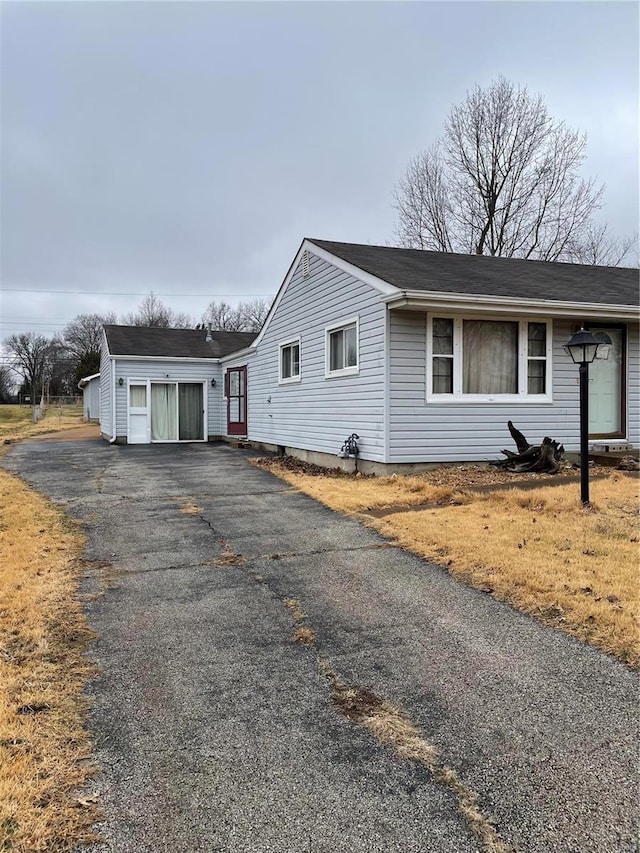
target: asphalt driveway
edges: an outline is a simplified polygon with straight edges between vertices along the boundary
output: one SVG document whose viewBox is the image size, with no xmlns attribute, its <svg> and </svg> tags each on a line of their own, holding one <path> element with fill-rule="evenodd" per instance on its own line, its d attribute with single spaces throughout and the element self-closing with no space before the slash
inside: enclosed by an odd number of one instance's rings
<svg viewBox="0 0 640 853">
<path fill-rule="evenodd" d="M 217 445 L 111 446 L 101 441 L 16 444 L 2 462 L 85 524 L 87 539 L 85 593 L 96 593 L 86 604 L 90 625 L 99 635 L 92 650 L 102 675 L 92 686 L 91 722 L 101 774 L 96 781 L 106 816 L 99 850 L 119 853 L 221 851 L 232 853 L 338 853 L 342 851 L 464 853 L 484 849 L 457 808 L 456 795 L 424 767 L 399 758 L 392 746 L 380 746 L 365 729 L 341 715 L 331 700 L 331 687 L 317 665 L 319 651 L 346 685 L 364 687 L 401 708 L 457 774 L 506 844 L 523 853 L 638 851 L 637 676 L 608 657 L 454 581 L 445 571 L 385 543 L 377 534 L 295 492 L 271 475 L 248 465 L 248 453 Z M 316 647 L 293 643 L 294 621 L 283 600 L 295 598 L 317 636 Z"/>
</svg>

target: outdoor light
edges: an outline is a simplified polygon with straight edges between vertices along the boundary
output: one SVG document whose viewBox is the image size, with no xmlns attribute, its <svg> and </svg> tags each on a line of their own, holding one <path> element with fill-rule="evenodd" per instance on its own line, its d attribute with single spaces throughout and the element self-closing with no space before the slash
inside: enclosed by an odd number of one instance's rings
<svg viewBox="0 0 640 853">
<path fill-rule="evenodd" d="M 124 380 L 121 376 L 118 380 L 118 385 L 122 387 L 124 383 Z"/>
<path fill-rule="evenodd" d="M 217 379 L 213 378 L 211 380 L 211 386 L 212 388 L 216 387 L 216 380 Z"/>
<path fill-rule="evenodd" d="M 592 332 L 581 327 L 579 331 L 574 334 L 569 342 L 563 347 L 566 353 L 571 356 L 574 363 L 579 364 L 593 362 L 598 348 L 598 342 Z"/>
<path fill-rule="evenodd" d="M 583 504 L 589 504 L 588 459 L 588 365 L 593 362 L 596 357 L 607 358 L 612 342 L 610 337 L 605 332 L 598 332 L 594 333 L 581 327 L 563 348 L 566 352 L 579 367 L 580 395 L 580 459 L 581 481 L 581 499 Z"/>
</svg>

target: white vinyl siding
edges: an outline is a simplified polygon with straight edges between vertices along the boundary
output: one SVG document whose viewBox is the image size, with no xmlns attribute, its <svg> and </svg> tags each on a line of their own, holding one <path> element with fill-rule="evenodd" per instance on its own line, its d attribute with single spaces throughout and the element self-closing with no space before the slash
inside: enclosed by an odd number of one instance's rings
<svg viewBox="0 0 640 853">
<path fill-rule="evenodd" d="M 203 362 L 174 359 L 133 359 L 116 358 L 114 364 L 116 381 L 115 386 L 117 421 L 117 438 L 126 439 L 128 426 L 127 422 L 128 400 L 128 381 L 132 379 L 144 381 L 148 380 L 173 383 L 204 383 L 205 396 L 203 401 L 206 413 L 207 438 L 220 438 L 220 417 L 223 391 L 220 364 L 216 362 Z M 216 386 L 212 388 L 211 383 L 212 378 L 216 380 Z M 119 385 L 119 378 L 123 378 L 123 385 Z"/>
<path fill-rule="evenodd" d="M 112 438 L 113 418 L 113 408 L 112 399 L 113 395 L 112 364 L 111 358 L 108 351 L 105 334 L 103 329 L 102 336 L 101 356 L 100 365 L 100 382 L 99 386 L 100 402 L 100 431 L 102 435 Z"/>
<path fill-rule="evenodd" d="M 637 448 L 640 444 L 640 330 L 637 324 L 628 326 L 627 343 L 627 418 L 628 422 L 626 439 Z"/>
<path fill-rule="evenodd" d="M 564 444 L 568 451 L 579 447 L 579 391 L 577 370 L 561 349 L 571 336 L 573 323 L 568 320 L 555 320 L 548 325 L 552 355 L 553 403 L 541 402 L 535 395 L 507 401 L 462 400 L 453 405 L 448 400 L 439 401 L 436 394 L 427 402 L 425 391 L 427 384 L 427 353 L 426 314 L 412 311 L 392 310 L 390 318 L 390 370 L 389 461 L 393 463 L 414 462 L 443 462 L 486 461 L 501 458 L 500 449 L 513 445 L 506 423 L 511 419 L 532 443 L 548 435 Z"/>
<path fill-rule="evenodd" d="M 309 275 L 305 278 L 301 263 L 291 277 L 262 336 L 256 354 L 240 363 L 248 364 L 248 439 L 274 445 L 337 454 L 347 436 L 354 432 L 360 436 L 359 445 L 362 459 L 384 461 L 384 437 L 385 309 L 378 291 L 309 252 Z M 358 319 L 359 343 L 358 373 L 326 379 L 326 330 Z M 292 340 L 292 331 L 301 338 L 301 375 L 299 383 L 286 384 L 279 383 L 279 344 Z M 223 363 L 223 369 L 233 362 Z"/>
</svg>

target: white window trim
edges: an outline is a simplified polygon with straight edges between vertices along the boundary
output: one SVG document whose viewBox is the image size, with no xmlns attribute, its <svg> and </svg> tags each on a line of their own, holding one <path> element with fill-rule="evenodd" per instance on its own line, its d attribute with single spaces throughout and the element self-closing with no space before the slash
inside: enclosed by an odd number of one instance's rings
<svg viewBox="0 0 640 853">
<path fill-rule="evenodd" d="M 302 377 L 301 370 L 302 364 L 301 359 L 302 355 L 301 338 L 299 335 L 298 337 L 286 340 L 278 344 L 278 384 L 283 385 L 300 383 Z M 294 376 L 286 378 L 282 376 L 282 352 L 285 348 L 296 345 L 297 343 L 299 350 L 299 357 L 298 374 Z"/>
<path fill-rule="evenodd" d="M 516 394 L 466 394 L 462 393 L 463 383 L 463 359 L 462 355 L 463 321 L 477 319 L 479 315 L 463 314 L 453 314 L 446 312 L 427 313 L 426 332 L 426 399 L 427 403 L 451 403 L 455 404 L 476 403 L 509 403 L 548 404 L 553 402 L 553 389 L 552 385 L 553 369 L 552 359 L 553 343 L 553 325 L 551 320 L 536 317 L 506 316 L 487 317 L 487 319 L 503 322 L 515 322 L 519 324 L 518 356 L 518 388 L 522 389 Z M 453 394 L 440 394 L 432 392 L 432 360 L 433 356 L 432 339 L 433 318 L 453 319 Z M 528 394 L 528 323 L 546 323 L 546 394 Z M 542 360 L 542 357 L 532 357 L 532 360 Z"/>
<path fill-rule="evenodd" d="M 357 316 L 325 327 L 325 378 L 337 378 L 359 374 L 360 367 L 359 346 L 359 317 Z M 336 332 L 351 326 L 355 326 L 356 332 L 356 365 L 336 370 L 330 370 L 330 334 Z"/>
</svg>

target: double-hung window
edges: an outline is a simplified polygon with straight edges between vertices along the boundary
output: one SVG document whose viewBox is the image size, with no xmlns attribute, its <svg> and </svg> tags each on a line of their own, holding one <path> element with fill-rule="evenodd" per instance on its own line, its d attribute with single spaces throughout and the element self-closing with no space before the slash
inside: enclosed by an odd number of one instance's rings
<svg viewBox="0 0 640 853">
<path fill-rule="evenodd" d="M 279 382 L 282 383 L 300 382 L 300 338 L 295 339 L 279 345 Z"/>
<path fill-rule="evenodd" d="M 358 373 L 359 367 L 359 331 L 358 320 L 354 319 L 326 329 L 326 340 L 325 344 L 326 350 L 326 377 L 338 376 Z"/>
<path fill-rule="evenodd" d="M 547 402 L 551 400 L 550 376 L 552 331 L 550 322 L 519 319 L 490 320 L 459 316 L 453 317 L 429 315 L 427 319 L 427 399 L 431 401 L 453 400 L 486 402 L 511 400 L 516 401 Z"/>
</svg>

